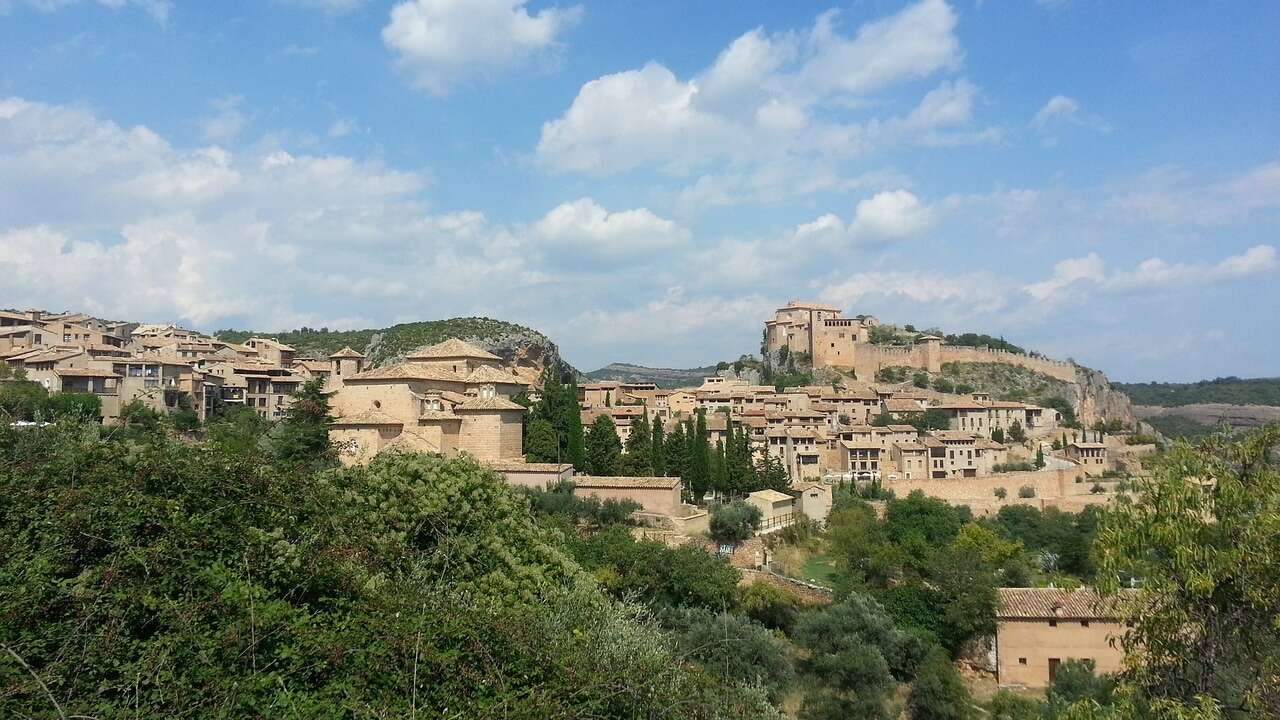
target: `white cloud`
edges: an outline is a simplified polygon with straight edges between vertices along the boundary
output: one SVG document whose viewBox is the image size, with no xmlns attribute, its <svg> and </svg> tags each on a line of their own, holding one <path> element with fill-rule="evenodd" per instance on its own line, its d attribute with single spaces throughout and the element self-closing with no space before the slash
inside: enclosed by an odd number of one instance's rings
<svg viewBox="0 0 1280 720">
<path fill-rule="evenodd" d="M 953 69 L 959 65 L 962 53 L 954 31 L 957 21 L 956 13 L 942 0 L 923 0 L 891 16 L 862 26 L 852 38 L 841 37 L 836 27 L 840 11 L 828 11 L 819 17 L 807 40 L 812 54 L 799 73 L 800 79 L 816 89 L 825 91 L 838 90 L 853 93 L 866 93 L 900 81 L 924 78 L 940 70 Z"/>
<path fill-rule="evenodd" d="M 1037 301 L 1046 302 L 1062 301 L 1072 296 L 1075 291 L 1085 288 L 1114 292 L 1147 289 L 1158 289 L 1196 286 L 1242 278 L 1275 270 L 1279 265 L 1276 248 L 1269 245 L 1256 245 L 1237 255 L 1229 256 L 1215 263 L 1170 263 L 1159 258 L 1150 258 L 1142 261 L 1131 270 L 1116 271 L 1108 273 L 1104 262 L 1095 252 L 1083 257 L 1063 260 L 1056 264 L 1051 277 L 1043 281 L 1026 285 L 1023 290 Z"/>
<path fill-rule="evenodd" d="M 204 139 L 209 142 L 224 144 L 230 143 L 238 137 L 248 123 L 248 118 L 243 109 L 244 101 L 243 96 L 234 95 L 216 99 L 210 103 L 215 113 L 201 122 L 201 128 Z"/>
<path fill-rule="evenodd" d="M 1053 145 L 1057 143 L 1057 134 L 1063 127 L 1072 126 L 1087 128 L 1102 133 L 1110 133 L 1111 126 L 1098 116 L 1084 112 L 1080 104 L 1076 99 L 1062 95 L 1056 95 L 1049 99 L 1037 112 L 1030 123 L 1041 135 L 1046 145 Z"/>
<path fill-rule="evenodd" d="M 1152 169 L 1129 185 L 1139 189 L 1128 189 L 1117 192 L 1111 203 L 1128 218 L 1137 218 L 1175 225 L 1193 224 L 1215 226 L 1240 222 L 1258 213 L 1280 209 L 1280 161 L 1272 161 L 1252 168 L 1235 177 L 1211 182 L 1197 182 L 1191 173 L 1174 166 L 1163 166 Z"/>
<path fill-rule="evenodd" d="M 987 275 L 971 273 L 955 273 L 943 274 L 921 271 L 880 271 L 858 273 L 838 281 L 819 286 L 818 295 L 821 300 L 847 308 L 879 304 L 908 302 L 918 305 L 943 306 L 956 316 L 968 316 L 998 312 L 1006 308 L 1010 301 L 1000 289 L 1000 284 Z"/>
<path fill-rule="evenodd" d="M 138 7 L 148 14 L 160 25 L 166 25 L 173 6 L 171 0 L 96 0 L 99 5 L 115 10 L 130 6 Z M 72 5 L 79 4 L 80 0 L 0 0 L 0 15 L 10 13 L 15 6 L 26 6 L 41 12 L 50 13 Z"/>
<path fill-rule="evenodd" d="M 610 212 L 590 198 L 582 198 L 575 201 L 564 203 L 551 210 L 532 227 L 536 237 L 554 246 L 570 249 L 584 255 L 613 259 L 667 250 L 689 238 L 689 232 L 672 221 L 661 218 L 646 208 Z"/>
<path fill-rule="evenodd" d="M 932 223 L 932 210 L 906 189 L 881 192 L 859 202 L 856 208 L 851 230 L 855 236 L 863 235 L 888 239 L 899 239 L 916 235 L 929 228 Z"/>
<path fill-rule="evenodd" d="M 908 140 L 941 145 L 990 141 L 990 134 L 935 135 L 939 129 L 968 125 L 977 88 L 966 80 L 945 82 L 926 95 L 916 109 L 903 117 L 854 121 L 853 114 L 868 105 L 868 95 L 898 84 L 958 69 L 961 58 L 954 11 L 942 0 L 922 0 L 898 12 L 842 34 L 837 11 L 822 14 L 807 33 L 769 34 L 759 27 L 739 36 L 702 72 L 684 80 L 659 63 L 599 77 L 583 85 L 566 112 L 543 125 L 535 154 L 540 165 L 551 171 L 605 175 L 648 166 L 679 175 L 717 163 L 728 163 L 740 174 L 742 166 L 784 162 L 835 161 Z"/>
<path fill-rule="evenodd" d="M 418 87 L 437 95 L 446 94 L 460 82 L 488 77 L 554 51 L 560 34 L 577 22 L 581 14 L 580 7 L 548 8 L 531 15 L 526 8 L 526 0 L 405 0 L 392 9 L 389 24 L 382 29 L 382 41 L 397 57 L 397 64 Z"/>
</svg>

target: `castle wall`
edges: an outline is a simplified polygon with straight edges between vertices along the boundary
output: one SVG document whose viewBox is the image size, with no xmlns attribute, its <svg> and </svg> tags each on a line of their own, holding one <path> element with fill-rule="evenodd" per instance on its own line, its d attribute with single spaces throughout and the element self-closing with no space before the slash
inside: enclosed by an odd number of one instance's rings
<svg viewBox="0 0 1280 720">
<path fill-rule="evenodd" d="M 1076 382 L 1075 365 L 1069 362 L 1046 359 L 995 349 L 942 345 L 941 350 L 941 363 L 953 362 L 968 363 L 994 363 L 1016 365 L 1071 383 Z"/>
</svg>

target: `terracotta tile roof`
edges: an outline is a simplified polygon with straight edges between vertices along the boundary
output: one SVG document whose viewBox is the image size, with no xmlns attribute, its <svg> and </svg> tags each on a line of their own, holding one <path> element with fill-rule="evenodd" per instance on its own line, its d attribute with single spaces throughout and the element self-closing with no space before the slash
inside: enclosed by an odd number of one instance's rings
<svg viewBox="0 0 1280 720">
<path fill-rule="evenodd" d="M 55 375 L 62 377 L 78 377 L 101 378 L 119 378 L 122 376 L 110 371 L 88 368 L 60 368 L 53 371 Z"/>
<path fill-rule="evenodd" d="M 790 502 L 795 500 L 792 496 L 773 489 L 764 489 L 747 494 L 749 499 L 756 499 L 763 500 L 770 503 L 785 502 Z"/>
<path fill-rule="evenodd" d="M 330 355 L 329 358 L 364 358 L 364 355 L 347 346 L 345 346 L 340 350 Z"/>
<path fill-rule="evenodd" d="M 368 370 L 346 378 L 345 383 L 357 382 L 367 380 L 431 380 L 464 383 L 464 377 L 450 370 L 416 362 L 406 362 L 389 366 Z"/>
<path fill-rule="evenodd" d="M 1006 446 L 993 440 L 986 438 L 979 438 L 975 443 L 975 447 L 979 449 L 990 450 L 1005 450 Z"/>
<path fill-rule="evenodd" d="M 1105 449 L 1106 447 L 1105 443 L 1089 442 L 1080 442 L 1074 441 L 1067 444 L 1080 449 Z"/>
<path fill-rule="evenodd" d="M 923 408 L 914 400 L 902 398 L 890 398 L 884 401 L 885 409 L 889 412 L 923 412 Z"/>
<path fill-rule="evenodd" d="M 924 451 L 927 449 L 926 445 L 920 442 L 909 441 L 907 442 L 897 442 L 893 445 L 902 451 L 909 452 L 915 451 L 920 452 Z"/>
<path fill-rule="evenodd" d="M 519 378 L 512 374 L 486 365 L 478 368 L 467 375 L 466 382 L 470 384 L 486 383 L 519 385 L 523 384 Z"/>
<path fill-rule="evenodd" d="M 449 339 L 440 343 L 422 348 L 409 354 L 408 359 L 472 358 L 494 360 L 501 360 L 501 358 L 470 343 L 457 339 Z"/>
<path fill-rule="evenodd" d="M 432 421 L 461 421 L 462 418 L 451 411 L 437 410 L 423 410 L 419 415 L 419 420 Z"/>
<path fill-rule="evenodd" d="M 527 463 L 521 460 L 488 460 L 482 462 L 487 466 L 500 472 L 518 472 L 522 471 L 531 472 L 562 472 L 573 467 L 569 463 Z"/>
<path fill-rule="evenodd" d="M 524 411 L 526 408 L 505 398 L 499 397 L 492 397 L 490 398 L 472 398 L 455 406 L 455 412 L 462 411 L 510 410 L 520 411 Z"/>
<path fill-rule="evenodd" d="M 933 437 L 944 442 L 951 441 L 951 442 L 966 441 L 974 442 L 977 438 L 974 434 L 964 431 L 938 430 L 931 433 Z"/>
<path fill-rule="evenodd" d="M 676 487 L 681 483 L 681 479 L 677 477 L 628 477 L 579 475 L 572 478 L 576 488 L 635 488 L 668 489 Z"/>
<path fill-rule="evenodd" d="M 983 410 L 987 408 L 986 404 L 976 401 L 954 401 L 937 405 L 935 408 L 945 410 Z"/>
<path fill-rule="evenodd" d="M 917 429 L 915 426 L 898 424 L 893 424 L 886 426 L 886 429 L 895 432 L 905 432 L 916 433 Z"/>
<path fill-rule="evenodd" d="M 1122 591 L 1121 596 L 1101 598 L 1092 588 L 1083 587 L 1073 590 L 1054 588 L 998 588 L 998 606 L 996 612 L 997 619 L 1119 619 L 1124 616 L 1120 609 L 1123 601 L 1134 597 L 1133 591 Z"/>
<path fill-rule="evenodd" d="M 334 420 L 332 424 L 337 426 L 354 425 L 387 425 L 402 426 L 403 423 L 386 413 L 376 409 L 372 409 L 349 415 L 345 415 Z"/>
</svg>

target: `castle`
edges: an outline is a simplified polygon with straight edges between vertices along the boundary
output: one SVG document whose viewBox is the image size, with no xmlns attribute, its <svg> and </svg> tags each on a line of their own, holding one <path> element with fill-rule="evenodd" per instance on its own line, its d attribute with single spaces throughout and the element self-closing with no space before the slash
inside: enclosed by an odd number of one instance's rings
<svg viewBox="0 0 1280 720">
<path fill-rule="evenodd" d="M 873 380 L 878 370 L 887 367 L 910 367 L 937 374 L 945 363 L 997 363 L 1021 366 L 1067 382 L 1076 382 L 1075 367 L 1072 363 L 984 347 L 955 346 L 946 344 L 943 338 L 933 335 L 922 335 L 906 346 L 871 343 L 871 330 L 881 323 L 871 315 L 844 317 L 840 308 L 815 302 L 792 301 L 775 311 L 773 318 L 765 321 L 764 350 L 773 358 L 791 357 L 808 359 L 813 368 L 829 368 L 853 373 L 858 380 Z"/>
</svg>

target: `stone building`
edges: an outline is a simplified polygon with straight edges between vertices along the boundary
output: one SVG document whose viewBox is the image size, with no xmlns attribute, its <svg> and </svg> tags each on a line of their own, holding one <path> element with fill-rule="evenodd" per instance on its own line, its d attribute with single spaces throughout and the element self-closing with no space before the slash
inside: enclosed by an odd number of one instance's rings
<svg viewBox="0 0 1280 720">
<path fill-rule="evenodd" d="M 466 452 L 483 461 L 522 460 L 522 427 L 524 407 L 511 401 L 511 397 L 527 387 L 519 378 L 501 368 L 501 358 L 463 341 L 449 340 L 413 353 L 402 363 L 342 376 L 342 384 L 332 392 L 331 405 L 335 419 L 329 433 L 345 465 L 366 462 L 385 448 L 453 454 Z"/>
<path fill-rule="evenodd" d="M 1128 628 L 1118 600 L 1100 598 L 1090 587 L 1071 590 L 1052 588 L 999 588 L 998 593 L 996 655 L 998 681 L 1001 686 L 1017 686 L 1042 689 L 1052 683 L 1060 666 L 1068 660 L 1092 660 L 1098 673 L 1114 673 L 1122 668 L 1123 654 L 1119 642 Z"/>
</svg>

